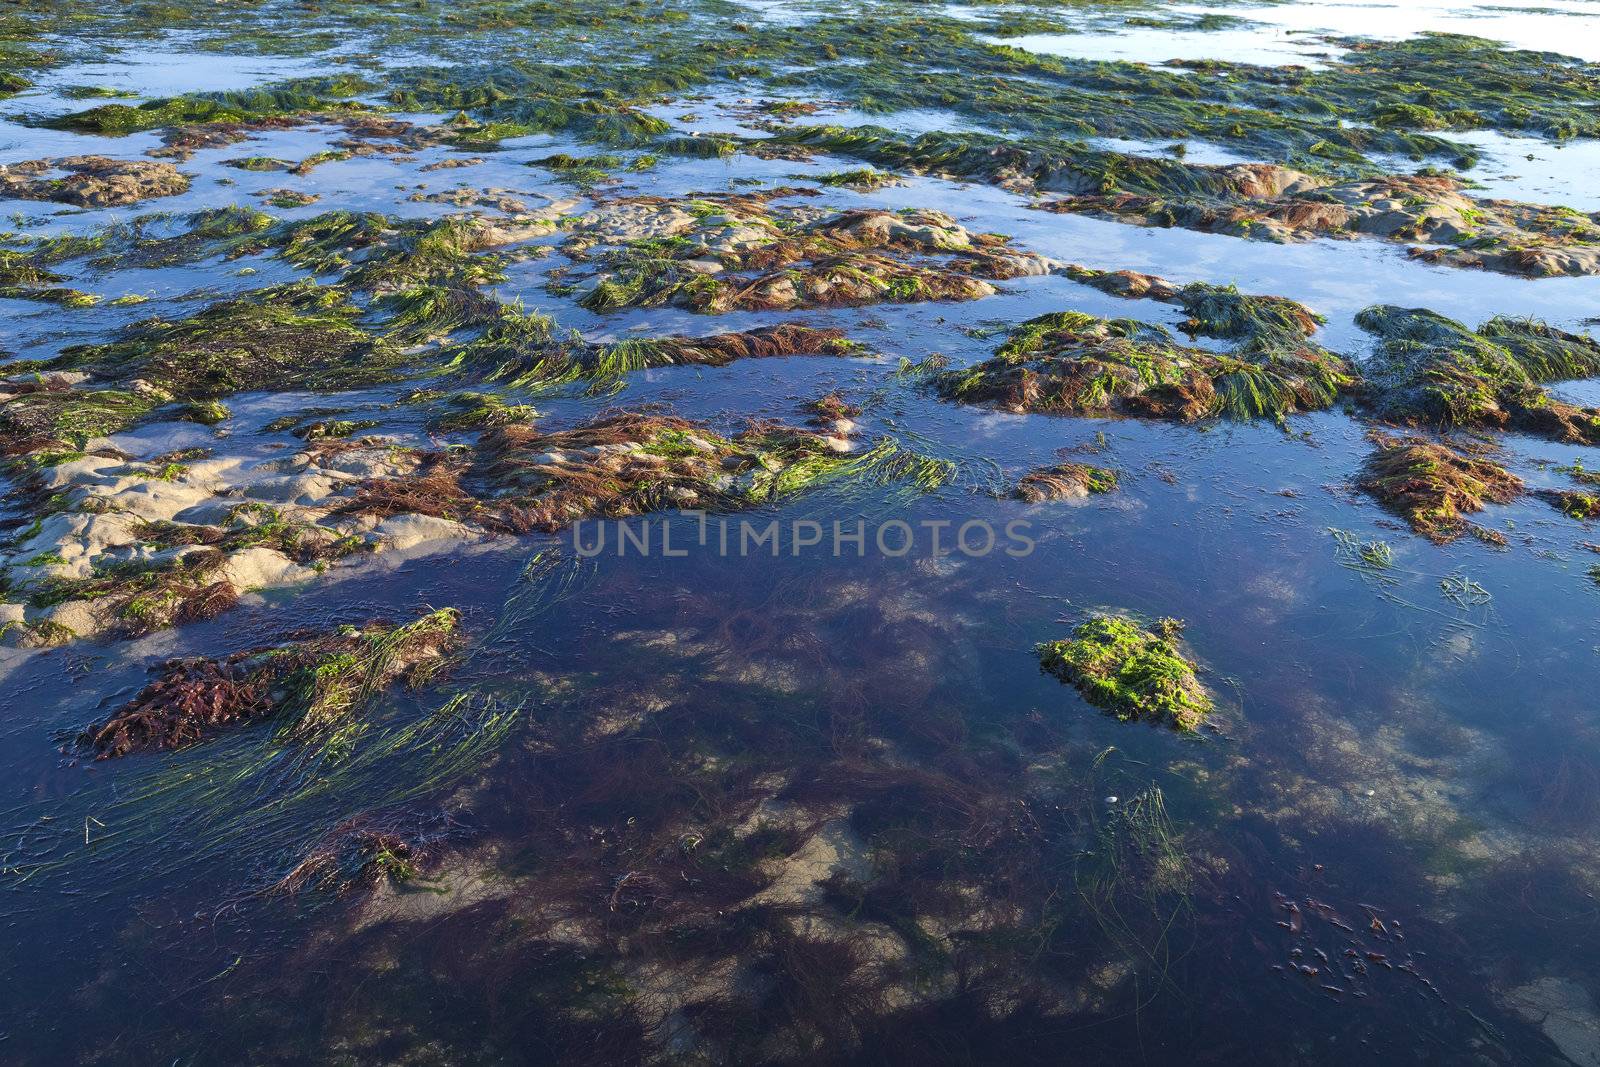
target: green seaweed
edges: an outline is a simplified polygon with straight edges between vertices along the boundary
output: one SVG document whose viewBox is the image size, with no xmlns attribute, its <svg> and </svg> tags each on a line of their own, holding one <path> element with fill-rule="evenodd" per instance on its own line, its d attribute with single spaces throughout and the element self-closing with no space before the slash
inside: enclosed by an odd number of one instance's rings
<svg viewBox="0 0 1600 1067">
<path fill-rule="evenodd" d="M 1213 417 L 1284 419 L 1288 414 L 1325 408 L 1357 380 L 1350 364 L 1308 339 L 1318 320 L 1298 304 L 1278 298 L 1245 296 L 1229 289 L 1195 284 L 1178 292 L 1177 298 L 1192 315 L 1185 326 L 1194 332 L 1238 341 L 1227 354 L 1177 344 L 1166 327 L 1130 319 L 1104 319 L 1078 312 L 1048 313 L 1017 326 L 991 359 L 969 368 L 944 372 L 933 380 L 944 397 L 970 403 L 991 403 L 1014 410 L 1085 415 L 1119 414 L 1191 420 Z"/>
<path fill-rule="evenodd" d="M 1544 490 L 1537 494 L 1569 517 L 1581 521 L 1589 521 L 1600 518 L 1600 495 L 1585 492 L 1565 490 Z"/>
<path fill-rule="evenodd" d="M 245 122 L 316 111 L 329 111 L 356 106 L 349 99 L 370 87 L 362 78 L 347 75 L 292 80 L 262 89 L 157 99 L 136 105 L 108 104 L 47 119 L 40 124 L 48 127 L 107 135 L 118 135 L 203 122 Z"/>
<path fill-rule="evenodd" d="M 443 400 L 444 412 L 429 419 L 429 429 L 436 432 L 455 432 L 485 430 L 497 426 L 531 423 L 537 419 L 539 412 L 530 405 L 509 403 L 493 393 L 464 392 L 452 393 Z"/>
<path fill-rule="evenodd" d="M 127 428 L 158 406 L 162 399 L 149 393 L 113 388 L 97 389 L 45 389 L 7 398 L 0 405 L 0 438 L 6 442 L 6 451 L 12 454 L 63 447 L 80 450 L 92 439 L 109 435 Z"/>
<path fill-rule="evenodd" d="M 504 304 L 493 310 L 494 319 L 477 337 L 446 349 L 444 369 L 462 375 L 524 387 L 549 387 L 582 380 L 594 381 L 599 389 L 617 383 L 624 375 L 638 370 L 681 365 L 721 366 L 738 359 L 791 355 L 852 355 L 864 350 L 841 332 L 788 324 L 697 338 L 678 336 L 633 339 L 607 344 L 589 343 L 576 334 L 559 335 L 550 317 Z"/>
<path fill-rule="evenodd" d="M 1358 325 L 1380 338 L 1365 392 L 1366 402 L 1384 418 L 1417 426 L 1513 428 L 1559 440 L 1591 443 L 1600 442 L 1600 412 L 1558 401 L 1540 386 L 1543 382 L 1600 375 L 1600 344 L 1587 336 L 1569 333 L 1532 320 L 1497 317 L 1475 331 L 1429 310 L 1376 305 L 1357 315 Z"/>
<path fill-rule="evenodd" d="M 1077 625 L 1071 638 L 1041 644 L 1036 651 L 1043 669 L 1078 688 L 1086 700 L 1124 720 L 1143 720 L 1165 724 L 1181 731 L 1196 731 L 1213 711 L 1213 701 L 1196 676 L 1194 665 L 1183 655 L 1176 641 L 1183 624 L 1167 618 L 1148 629 L 1127 617 L 1097 614 Z"/>
<path fill-rule="evenodd" d="M 214 304 L 190 318 L 173 321 L 151 319 L 128 328 L 120 339 L 104 344 L 67 348 L 52 367 L 87 371 L 98 378 L 119 381 L 142 378 L 177 399 L 211 399 L 248 389 L 342 389 L 391 380 L 402 359 L 399 353 L 355 323 L 359 311 L 337 291 L 306 283 L 292 283 Z"/>
</svg>

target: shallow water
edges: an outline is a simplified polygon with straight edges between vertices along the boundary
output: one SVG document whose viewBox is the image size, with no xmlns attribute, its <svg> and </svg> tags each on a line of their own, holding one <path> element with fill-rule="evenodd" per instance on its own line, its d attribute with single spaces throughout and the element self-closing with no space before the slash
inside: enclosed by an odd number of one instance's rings
<svg viewBox="0 0 1600 1067">
<path fill-rule="evenodd" d="M 1553 143 L 1535 138 L 1513 137 L 1490 131 L 1473 131 L 1454 135 L 1453 139 L 1472 145 L 1480 155 L 1479 165 L 1472 172 L 1474 179 L 1483 184 L 1482 195 L 1534 202 L 1560 202 L 1584 212 L 1600 211 L 1600 199 L 1588 178 L 1600 165 L 1600 146 L 1589 140 L 1561 143 Z"/>
<path fill-rule="evenodd" d="M 1343 51 L 1322 39 L 1323 35 L 1262 24 L 1248 28 L 1180 31 L 1142 27 L 1131 27 L 1108 32 L 1089 31 L 1066 34 L 1028 34 L 995 41 L 1039 54 L 1096 60 L 1123 60 L 1146 62 L 1215 59 L 1266 66 L 1289 65 L 1316 67 Z"/>
<path fill-rule="evenodd" d="M 1553 52 L 1593 61 L 1600 57 L 1600 45 L 1594 41 L 1595 19 L 1600 18 L 1600 6 L 1589 0 L 1571 0 L 1522 6 L 1490 3 L 1465 4 L 1444 0 L 1399 3 L 1341 3 L 1234 5 L 1174 5 L 1166 9 L 1173 17 L 1215 15 L 1248 20 L 1253 26 L 1210 30 L 1168 30 L 1137 26 L 1103 29 L 1097 26 L 1079 33 L 1028 35 L 1007 40 L 1007 44 L 1048 54 L 1093 59 L 1123 59 L 1151 63 L 1179 60 L 1215 59 L 1269 66 L 1291 64 L 1313 67 L 1344 50 L 1325 38 L 1356 37 L 1397 40 L 1426 32 L 1448 32 L 1485 38 L 1515 48 Z"/>
<path fill-rule="evenodd" d="M 784 320 L 844 329 L 873 350 L 860 358 L 795 357 L 634 372 L 616 395 L 557 388 L 525 395 L 547 427 L 568 427 L 615 405 L 655 405 L 729 433 L 755 418 L 801 423 L 804 403 L 835 389 L 859 406 L 863 440 L 891 437 L 954 465 L 955 479 L 931 491 L 852 482 L 727 518 L 752 524 L 905 522 L 917 537 L 909 552 L 797 545 L 725 552 L 690 513 L 628 520 L 659 551 L 608 550 L 584 560 L 569 531 L 386 554 L 297 588 L 254 594 L 222 617 L 136 639 L 0 652 L 0 915 L 0 1061 L 44 1063 L 971 1062 L 1600 1063 L 1600 833 L 1600 597 L 1592 530 L 1531 495 L 1475 516 L 1508 542 L 1432 545 L 1354 490 L 1370 425 L 1342 408 L 1268 425 L 1022 416 L 943 402 L 901 364 L 940 355 L 959 367 L 988 358 L 1000 328 L 1060 309 L 1180 325 L 1175 306 L 1118 299 L 1059 276 L 1017 279 L 983 300 L 705 316 L 677 307 L 594 313 L 552 288 L 553 238 L 486 290 L 596 340 L 741 330 Z M 1328 319 L 1321 342 L 1361 360 L 1372 342 L 1352 318 L 1374 302 L 1429 308 L 1472 325 L 1503 314 L 1582 331 L 1600 316 L 1595 278 L 1526 279 L 1422 264 L 1377 240 L 1272 244 L 1032 210 L 1028 197 L 987 186 L 912 176 L 873 193 L 826 187 L 808 206 L 932 209 L 1061 261 L 1292 297 Z M 399 618 L 442 605 L 461 609 L 469 648 L 441 682 L 380 697 L 345 753 L 309 761 L 260 722 L 188 749 L 96 763 L 73 752 L 72 737 L 134 695 L 161 661 L 265 646 L 303 629 Z M 854 161 L 669 157 L 595 191 L 573 187 L 534 160 L 603 150 L 542 133 L 478 153 L 442 147 L 329 162 L 301 177 L 223 167 L 244 155 L 304 160 L 343 132 L 308 124 L 193 153 L 190 191 L 158 202 L 89 211 L 13 201 L 29 235 L 79 234 L 148 213 L 247 204 L 286 184 L 320 199 L 280 218 L 344 209 L 430 219 L 459 209 L 424 197 L 465 186 L 579 213 L 597 197 L 725 191 L 812 181 Z M 1284 29 L 1062 35 L 1067 56 L 1306 62 L 1300 30 L 1399 36 L 1446 28 L 1585 55 L 1588 4 L 1560 3 L 1544 14 L 1459 5 L 1211 7 Z M 1178 620 L 1218 708 L 1214 729 L 1189 737 L 1104 715 L 1040 668 L 1034 650 L 1096 608 Z M 0 300 L 8 357 L 42 357 L 152 315 L 180 317 L 219 297 L 308 275 L 269 255 L 156 268 L 62 268 L 74 288 L 149 303 L 75 310 Z M 407 446 L 440 439 L 401 398 L 417 381 L 345 393 L 241 392 L 221 430 L 167 421 L 116 434 L 108 445 L 144 458 L 199 444 L 260 462 L 303 446 L 266 425 L 282 414 L 333 407 Z M 320 838 L 358 815 L 422 825 L 437 847 L 424 877 L 349 895 L 273 891 Z M 51 77 L 147 92 L 229 88 L 328 69 L 300 56 L 207 57 L 132 47 Z M 1591 142 L 1561 148 L 1494 135 L 1459 136 L 1485 149 L 1484 194 L 1595 208 Z M 1026 506 L 1003 495 L 1024 471 L 1069 459 L 1117 468 L 1122 487 L 1086 501 Z M 5 124 L 5 161 L 89 151 L 139 159 L 158 136 L 85 137 Z M 1595 449 L 1505 434 L 1505 462 L 1533 488 L 1569 488 L 1564 466 L 1600 467 Z M 688 93 L 650 108 L 683 132 L 749 132 L 751 93 Z M 880 123 L 905 132 L 965 128 L 934 102 L 910 115 L 826 107 L 815 121 Z M 1158 797 L 1171 855 L 1125 854 L 1117 837 Z M 1030 551 L 951 549 L 963 524 L 1022 524 Z M 755 861 L 726 842 L 731 826 L 769 830 L 797 809 L 811 820 Z M 841 942 L 894 981 L 894 997 L 873 1001 L 822 947 Z M 805 883 L 798 901 L 751 900 L 744 880 L 764 862 Z M 454 698 L 505 712 L 493 727 L 458 712 Z M 1600 402 L 1600 382 L 1557 385 L 1567 400 Z M 814 1036 L 810 1048 L 762 1044 L 778 1030 Z M 1380 543 L 1386 563 L 1365 565 L 1349 545 Z M 422 169 L 470 153 L 486 161 L 459 169 Z M 1197 144 L 1191 162 L 1244 158 Z M 740 0 L 769 19 L 805 14 Z"/>
</svg>

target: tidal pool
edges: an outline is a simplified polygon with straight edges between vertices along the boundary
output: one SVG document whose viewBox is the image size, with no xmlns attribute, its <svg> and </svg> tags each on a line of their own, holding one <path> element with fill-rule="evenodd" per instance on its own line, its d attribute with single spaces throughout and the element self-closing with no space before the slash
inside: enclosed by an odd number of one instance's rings
<svg viewBox="0 0 1600 1067">
<path fill-rule="evenodd" d="M 3 18 L 20 79 L 0 105 L 0 321 L 0 917 L 0 1061 L 8 1063 L 1600 1063 L 1600 719 L 1600 453 L 1600 242 L 1582 86 L 1600 79 L 1582 34 L 1595 5 L 1081 5 L 1029 7 L 662 2 L 254 5 L 249 10 L 102 12 L 62 1 Z M 1466 32 L 1572 57 L 1510 53 L 1512 84 L 1474 78 L 1435 40 L 1373 72 L 1308 31 L 1392 41 Z M 1383 97 L 1384 109 L 1282 88 L 1308 60 Z M 1175 124 L 1146 139 L 1080 94 L 1127 101 Z M 1254 71 L 1188 69 L 1201 94 L 1175 108 L 1169 59 L 1247 62 Z M 1494 230 L 1488 199 L 1515 201 L 1517 231 Z M 1006 111 L 1055 92 L 1058 110 Z"/>
</svg>

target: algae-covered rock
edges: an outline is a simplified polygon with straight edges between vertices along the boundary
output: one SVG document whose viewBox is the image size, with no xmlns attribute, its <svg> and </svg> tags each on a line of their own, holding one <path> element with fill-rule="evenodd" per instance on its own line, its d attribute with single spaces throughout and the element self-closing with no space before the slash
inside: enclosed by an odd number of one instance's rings
<svg viewBox="0 0 1600 1067">
<path fill-rule="evenodd" d="M 737 512 L 826 484 L 909 483 L 923 490 L 941 485 L 953 475 L 950 463 L 920 456 L 887 439 L 863 450 L 847 435 L 855 426 L 834 427 L 827 433 L 762 421 L 731 437 L 698 422 L 651 412 L 616 411 L 566 430 L 546 431 L 521 423 L 493 427 L 470 448 L 418 454 L 419 467 L 405 476 L 376 478 L 363 482 L 339 509 L 343 515 L 383 519 L 397 515 L 424 515 L 463 524 L 474 532 L 525 534 L 532 531 L 554 531 L 583 519 L 618 518 L 681 509 Z"/>
<path fill-rule="evenodd" d="M 757 196 L 726 196 L 679 204 L 653 197 L 607 204 L 579 220 L 568 254 L 583 258 L 594 245 L 621 245 L 601 255 L 602 270 L 593 276 L 580 302 L 592 311 L 669 304 L 715 315 L 736 310 L 777 310 L 979 298 L 996 292 L 992 281 L 1049 273 L 1054 262 L 1012 249 L 1003 237 L 970 233 L 943 212 L 860 209 L 831 213 L 772 202 L 800 191 L 782 189 Z"/>
<path fill-rule="evenodd" d="M 99 759 L 112 759 L 142 750 L 186 748 L 231 725 L 271 717 L 286 718 L 281 731 L 285 737 L 301 737 L 330 729 L 359 712 L 360 707 L 398 680 L 415 687 L 436 676 L 447 654 L 459 644 L 457 612 L 446 607 L 403 625 L 373 623 L 294 640 L 285 644 L 236 653 L 223 659 L 174 660 L 161 667 L 158 677 L 107 720 L 84 731 L 78 742 Z"/>
<path fill-rule="evenodd" d="M 1600 443 L 1600 411 L 1558 401 L 1540 383 L 1600 375 L 1600 344 L 1588 336 L 1560 330 L 1534 320 L 1497 317 L 1475 330 L 1428 310 L 1381 305 L 1365 309 L 1357 317 L 1357 324 L 1380 339 L 1367 375 L 1366 402 L 1380 415 L 1394 421 L 1421 426 L 1515 429 L 1573 443 Z"/>
<path fill-rule="evenodd" d="M 870 168 L 861 168 L 849 170 L 831 172 L 814 178 L 822 186 L 841 187 L 863 192 L 872 191 L 906 184 L 905 180 L 894 174 Z"/>
<path fill-rule="evenodd" d="M 849 443 L 806 430 L 766 425 L 729 438 L 691 421 L 665 415 L 619 412 L 566 431 L 544 432 L 519 423 L 497 427 L 480 439 L 476 463 L 450 453 L 429 457 L 418 475 L 365 483 L 345 509 L 348 513 L 385 517 L 402 514 L 427 515 L 501 532 L 552 531 L 584 518 L 616 518 L 678 508 L 735 509 L 798 490 L 855 462 Z"/>
<path fill-rule="evenodd" d="M 1015 497 L 1029 503 L 1082 499 L 1092 494 L 1110 493 L 1116 490 L 1119 479 L 1116 471 L 1078 463 L 1062 463 L 1030 472 L 1021 478 L 1014 492 Z"/>
<path fill-rule="evenodd" d="M 1213 710 L 1213 700 L 1196 675 L 1194 666 L 1184 655 L 1176 641 L 1183 624 L 1166 618 L 1148 629 L 1124 616 L 1097 614 L 1078 625 L 1070 638 L 1042 644 L 1036 649 L 1042 668 L 1078 689 L 1089 702 L 1123 719 L 1158 722 L 1186 732 L 1196 730 Z"/>
<path fill-rule="evenodd" d="M 1522 492 L 1522 480 L 1488 458 L 1466 454 L 1446 444 L 1415 437 L 1400 438 L 1375 434 L 1376 451 L 1366 460 L 1357 486 L 1409 521 L 1413 529 L 1436 543 L 1447 543 L 1467 531 L 1493 544 L 1504 544 L 1505 536 L 1466 520 L 1465 516 L 1481 511 L 1487 503 L 1508 503 Z"/>
<path fill-rule="evenodd" d="M 1600 274 L 1600 218 L 1567 208 L 1468 196 L 1459 179 L 1433 174 L 1372 176 L 1373 166 L 1356 152 L 1358 177 L 1319 176 L 1291 166 L 1262 163 L 1209 165 L 1146 157 L 1088 147 L 1081 142 L 1049 138 L 1010 139 L 976 134 L 931 133 L 910 139 L 879 127 L 812 127 L 778 134 L 779 141 L 914 171 L 987 181 L 1021 192 L 1063 194 L 1034 203 L 1041 210 L 1097 216 L 1145 226 L 1175 227 L 1279 243 L 1325 238 L 1368 237 L 1407 244 L 1410 254 L 1431 262 L 1531 276 Z M 1325 152 L 1332 147 L 1325 139 L 1317 147 Z"/>
<path fill-rule="evenodd" d="M 189 179 L 169 163 L 144 160 L 118 160 L 102 156 L 78 156 L 69 158 L 35 160 L 0 167 L 0 198 L 52 201 L 90 208 L 131 204 L 144 200 L 181 194 L 189 188 Z"/>
<path fill-rule="evenodd" d="M 1541 490 L 1536 495 L 1545 500 L 1571 518 L 1583 521 L 1589 521 L 1600 518 L 1600 495 L 1587 492 L 1567 490 Z"/>
<path fill-rule="evenodd" d="M 967 369 L 944 372 L 934 382 L 940 393 L 950 399 L 995 405 L 1012 411 L 1086 415 L 1131 415 L 1191 421 L 1214 416 L 1282 418 L 1288 414 L 1327 407 L 1356 377 L 1349 363 L 1309 339 L 1319 320 L 1299 304 L 1279 298 L 1246 296 L 1230 289 L 1199 285 L 1165 291 L 1192 314 L 1185 326 L 1190 332 L 1236 341 L 1233 351 L 1225 354 L 1179 343 L 1165 327 L 1131 319 L 1104 319 L 1075 311 L 1052 313 L 1025 322 L 997 349 L 994 358 Z"/>
<path fill-rule="evenodd" d="M 1038 204 L 1045 210 L 1101 216 L 1144 225 L 1177 227 L 1281 244 L 1321 237 L 1343 238 L 1365 236 L 1408 244 L 1410 255 L 1434 263 L 1538 277 L 1600 274 L 1600 219 L 1567 208 L 1467 196 L 1460 181 L 1444 176 L 1389 176 L 1328 184 L 1286 168 L 1239 165 L 1204 169 L 1158 192 L 1126 191 L 1083 193 Z"/>
<path fill-rule="evenodd" d="M 225 160 L 221 161 L 221 165 L 245 171 L 258 172 L 288 171 L 292 164 L 287 161 L 272 157 L 252 156 Z"/>
</svg>

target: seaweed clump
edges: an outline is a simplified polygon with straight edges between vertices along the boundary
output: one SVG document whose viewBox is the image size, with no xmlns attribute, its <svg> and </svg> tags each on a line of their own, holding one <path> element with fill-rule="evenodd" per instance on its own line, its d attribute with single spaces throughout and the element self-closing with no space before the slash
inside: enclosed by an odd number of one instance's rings
<svg viewBox="0 0 1600 1067">
<path fill-rule="evenodd" d="M 11 249 L 0 249 L 0 299 L 23 299 L 55 304 L 68 308 L 80 308 L 92 306 L 99 302 L 99 296 L 56 284 L 64 280 L 36 258 Z"/>
<path fill-rule="evenodd" d="M 161 667 L 159 676 L 106 721 L 87 729 L 78 742 L 102 761 L 148 750 L 184 748 L 199 743 L 225 727 L 272 717 L 284 717 L 283 736 L 297 737 L 328 730 L 351 717 L 366 702 L 398 680 L 416 688 L 437 675 L 446 655 L 458 642 L 458 612 L 441 608 L 405 625 L 375 623 L 302 638 L 275 647 L 238 652 L 223 659 L 173 660 Z"/>
<path fill-rule="evenodd" d="M 700 337 L 673 336 L 630 339 L 607 343 L 591 343 L 574 334 L 561 336 L 550 317 L 498 304 L 487 312 L 488 325 L 473 339 L 446 349 L 447 367 L 456 374 L 520 386 L 551 386 L 582 380 L 604 385 L 632 371 L 673 366 L 724 366 L 740 359 L 803 355 L 852 355 L 864 353 L 866 347 L 848 338 L 844 331 L 786 323 Z"/>
<path fill-rule="evenodd" d="M 115 433 L 175 401 L 191 405 L 176 412 L 202 421 L 226 415 L 209 402 L 241 390 L 350 389 L 392 380 L 404 357 L 396 347 L 355 324 L 359 312 L 339 290 L 295 282 L 217 303 L 184 320 L 153 319 L 128 327 L 118 339 L 106 343 L 71 347 L 38 369 L 44 373 L 34 382 L 9 382 L 0 387 L 0 449 L 10 455 L 64 447 L 81 449 L 89 439 Z M 88 378 L 74 382 L 58 372 L 75 372 Z"/>
<path fill-rule="evenodd" d="M 1043 669 L 1077 688 L 1089 702 L 1124 720 L 1140 720 L 1163 723 L 1181 731 L 1195 731 L 1211 713 L 1215 704 L 1197 676 L 1194 666 L 1183 654 L 1176 642 L 1183 623 L 1165 618 L 1148 629 L 1125 617 L 1098 613 L 1078 625 L 1070 638 L 1040 644 L 1036 650 Z"/>
<path fill-rule="evenodd" d="M 339 110 L 364 110 L 364 106 L 346 99 L 366 87 L 360 79 L 349 74 L 291 80 L 260 89 L 159 98 L 134 105 L 118 103 L 105 104 L 44 120 L 40 125 L 77 132 L 117 135 L 170 127 L 229 126 Z"/>
<path fill-rule="evenodd" d="M 594 244 L 606 244 L 601 270 L 579 303 L 591 311 L 671 305 L 713 315 L 739 310 L 783 310 L 982 298 L 995 292 L 993 281 L 1047 273 L 1055 264 L 1045 258 L 1012 250 L 1003 236 L 970 233 L 948 216 L 934 211 L 892 212 L 865 208 L 824 215 L 803 209 L 767 207 L 772 195 L 696 200 L 682 206 L 652 197 L 610 204 L 580 221 L 567 252 L 580 260 Z"/>
<path fill-rule="evenodd" d="M 82 449 L 89 440 L 122 430 L 157 407 L 162 398 L 136 386 L 125 388 L 73 388 L 63 377 L 51 375 L 30 381 L 0 383 L 0 455 L 11 456 L 54 449 Z"/>
<path fill-rule="evenodd" d="M 894 174 L 870 168 L 860 168 L 833 172 L 818 176 L 814 179 L 820 186 L 847 188 L 861 193 L 906 184 L 905 180 Z"/>
<path fill-rule="evenodd" d="M 1436 543 L 1448 543 L 1467 531 L 1492 544 L 1504 545 L 1505 536 L 1465 519 L 1465 515 L 1482 511 L 1486 503 L 1506 504 L 1522 493 L 1522 479 L 1487 458 L 1468 455 L 1448 445 L 1415 437 L 1400 438 L 1375 434 L 1376 451 L 1366 460 L 1358 487 L 1407 520 L 1414 530 Z"/>
<path fill-rule="evenodd" d="M 383 884 L 400 885 L 414 884 L 441 858 L 444 844 L 459 834 L 459 829 L 442 813 L 426 818 L 400 813 L 366 813 L 341 821 L 313 845 L 299 862 L 271 887 L 273 892 L 292 896 L 314 889 L 339 897 L 376 889 Z"/>
<path fill-rule="evenodd" d="M 721 436 L 704 425 L 672 416 L 621 411 L 571 429 L 549 432 L 518 424 L 495 427 L 480 439 L 476 463 L 447 452 L 426 457 L 419 475 L 364 484 L 344 510 L 348 513 L 384 516 L 413 513 L 476 524 L 494 532 L 554 531 L 582 518 L 618 518 L 677 508 L 737 509 L 800 490 L 876 453 L 851 456 L 852 443 L 845 439 L 772 424 L 759 424 L 734 437 Z"/>
<path fill-rule="evenodd" d="M 1600 518 L 1600 495 L 1586 492 L 1567 490 L 1542 490 L 1536 494 L 1569 517 L 1581 521 L 1589 521 Z"/>
<path fill-rule="evenodd" d="M 804 355 L 853 355 L 865 352 L 865 346 L 848 338 L 844 330 L 812 327 L 794 323 L 781 323 L 746 331 L 717 334 L 703 337 L 674 336 L 663 338 L 636 339 L 602 347 L 590 362 L 595 368 L 611 372 L 679 365 L 724 366 L 741 359 Z"/>
<path fill-rule="evenodd" d="M 1018 498 L 1032 504 L 1050 501 L 1081 499 L 1093 494 L 1113 493 L 1118 486 L 1119 478 L 1117 471 L 1079 463 L 1064 463 L 1029 472 L 1021 478 L 1013 494 Z"/>
<path fill-rule="evenodd" d="M 1534 320 L 1496 317 L 1475 330 L 1431 311 L 1382 305 L 1365 309 L 1356 317 L 1359 326 L 1380 338 L 1365 392 L 1366 402 L 1385 418 L 1416 426 L 1515 429 L 1566 442 L 1600 444 L 1600 411 L 1556 400 L 1540 383 L 1600 375 L 1600 345 L 1590 337 L 1563 331 Z"/>
<path fill-rule="evenodd" d="M 176 321 L 152 320 L 134 326 L 120 339 L 108 344 L 68 348 L 50 369 L 87 371 L 99 378 L 138 378 L 152 383 L 176 398 L 209 398 L 269 385 L 279 390 L 352 388 L 388 380 L 400 359 L 395 351 L 353 322 L 358 312 L 339 291 L 303 283 L 271 288 L 213 305 L 190 318 Z"/>
<path fill-rule="evenodd" d="M 221 248 L 233 256 L 269 250 L 298 267 L 321 274 L 343 272 L 343 283 L 355 290 L 386 295 L 440 287 L 445 292 L 458 293 L 478 284 L 503 280 L 503 260 L 489 251 L 550 232 L 548 221 L 535 217 L 501 226 L 472 216 L 455 215 L 434 219 L 392 218 L 381 213 L 333 210 L 305 219 L 285 221 L 235 239 Z"/>
<path fill-rule="evenodd" d="M 1191 421 L 1222 415 L 1243 419 L 1266 417 L 1280 420 L 1292 413 L 1327 408 L 1356 377 L 1349 363 L 1309 339 L 1320 320 L 1300 305 L 1282 298 L 1249 296 L 1228 288 L 1195 285 L 1179 290 L 1142 290 L 1182 304 L 1192 316 L 1184 325 L 1189 332 L 1236 341 L 1232 352 L 1220 353 L 1178 343 L 1166 327 L 1131 319 L 1105 319 L 1079 312 L 1051 312 L 1018 326 L 990 359 L 971 368 L 944 372 L 934 381 L 946 399 L 993 404 L 1013 411 L 1087 415 L 1130 415 Z"/>
</svg>

